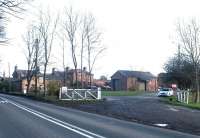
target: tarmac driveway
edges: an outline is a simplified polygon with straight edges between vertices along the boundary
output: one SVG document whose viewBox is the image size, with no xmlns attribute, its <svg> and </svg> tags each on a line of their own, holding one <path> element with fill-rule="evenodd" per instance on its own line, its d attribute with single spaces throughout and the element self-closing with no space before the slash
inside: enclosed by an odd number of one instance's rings
<svg viewBox="0 0 200 138">
<path fill-rule="evenodd" d="M 149 93 L 150 94 L 146 94 L 138 96 L 130 96 L 106 97 L 106 101 L 101 103 L 86 105 L 82 105 L 75 108 L 89 112 L 100 114 L 120 119 L 130 121 L 136 122 L 149 125 L 164 127 L 166 128 L 180 131 L 193 134 L 200 135 L 200 111 L 186 108 L 177 106 L 168 105 L 161 101 L 161 98 L 156 96 L 155 94 Z"/>
</svg>

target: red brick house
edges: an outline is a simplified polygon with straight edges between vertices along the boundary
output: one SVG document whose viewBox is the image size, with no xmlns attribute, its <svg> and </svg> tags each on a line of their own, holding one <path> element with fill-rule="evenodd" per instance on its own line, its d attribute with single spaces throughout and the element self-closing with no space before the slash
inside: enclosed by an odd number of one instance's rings
<svg viewBox="0 0 200 138">
<path fill-rule="evenodd" d="M 157 79 L 154 75 L 149 72 L 134 71 L 122 70 L 118 70 L 113 76 L 112 74 L 111 81 L 111 85 L 113 90 L 115 91 L 124 90 L 128 91 L 129 90 L 149 91 L 156 91 L 157 87 Z"/>
<path fill-rule="evenodd" d="M 76 74 L 75 69 L 69 69 L 68 66 L 65 70 L 65 72 L 63 71 L 56 71 L 54 67 L 52 70 L 52 73 L 47 74 L 47 80 L 51 80 L 58 81 L 63 85 L 65 85 L 69 87 L 71 86 L 73 86 L 71 85 L 75 83 Z M 93 77 L 94 75 L 90 73 L 87 70 L 86 72 L 86 68 L 84 68 L 82 72 L 82 76 L 83 86 L 86 87 L 88 86 L 90 81 L 89 81 L 91 76 L 91 83 L 92 85 L 94 80 Z M 77 79 L 78 83 L 81 83 L 81 69 L 77 69 Z M 63 84 L 64 83 L 66 84 Z"/>
<path fill-rule="evenodd" d="M 72 84 L 75 83 L 75 74 L 76 74 L 74 69 L 72 69 L 66 68 L 65 72 L 63 71 L 57 71 L 55 70 L 57 69 L 53 68 L 51 73 L 47 73 L 46 76 L 46 84 L 47 86 L 49 82 L 55 81 L 59 84 L 57 85 L 63 86 L 72 87 Z M 26 80 L 28 70 L 22 70 L 17 68 L 17 65 L 13 73 L 12 85 L 15 87 L 16 91 L 22 91 L 26 89 L 27 87 L 27 78 Z M 89 80 L 91 76 L 91 82 L 93 85 L 93 77 L 94 75 L 85 70 L 87 69 L 85 67 L 83 71 L 82 70 L 83 78 L 83 84 L 85 88 L 89 85 Z M 38 75 L 38 89 L 42 89 L 44 87 L 43 84 L 43 75 L 44 74 L 40 73 Z M 35 84 L 35 78 L 33 77 L 30 83 L 30 90 L 34 90 Z M 77 79 L 80 84 L 81 81 L 81 70 L 79 69 L 77 69 Z"/>
</svg>

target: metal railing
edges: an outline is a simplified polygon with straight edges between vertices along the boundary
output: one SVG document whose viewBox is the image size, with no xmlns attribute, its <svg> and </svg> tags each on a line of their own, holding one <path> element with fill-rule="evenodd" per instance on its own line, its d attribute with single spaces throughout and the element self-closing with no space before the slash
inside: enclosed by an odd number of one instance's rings
<svg viewBox="0 0 200 138">
<path fill-rule="evenodd" d="M 59 99 L 62 100 L 95 100 L 95 99 L 97 100 L 101 99 L 101 88 L 93 89 L 69 89 L 66 87 L 62 87 L 61 89 L 60 87 Z"/>
<path fill-rule="evenodd" d="M 188 104 L 189 102 L 189 97 L 190 95 L 188 91 L 180 91 L 182 92 L 177 92 L 177 100 L 180 102 Z"/>
</svg>

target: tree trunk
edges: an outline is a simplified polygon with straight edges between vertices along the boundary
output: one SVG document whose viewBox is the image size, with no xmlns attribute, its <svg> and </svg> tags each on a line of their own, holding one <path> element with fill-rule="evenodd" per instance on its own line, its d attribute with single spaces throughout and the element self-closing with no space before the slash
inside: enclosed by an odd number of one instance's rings
<svg viewBox="0 0 200 138">
<path fill-rule="evenodd" d="M 28 68 L 27 75 L 27 86 L 26 91 L 28 94 L 30 87 L 30 83 L 32 78 L 30 72 L 30 70 Z"/>
<path fill-rule="evenodd" d="M 83 46 L 81 49 L 81 87 L 83 90 Z M 83 45 L 83 44 L 82 43 L 82 45 Z"/>
<path fill-rule="evenodd" d="M 198 103 L 199 103 L 199 92 L 200 94 L 199 89 L 199 84 L 198 71 L 198 67 L 196 65 L 195 70 L 195 77 L 196 83 L 197 93 L 195 98 L 195 102 Z"/>
<path fill-rule="evenodd" d="M 26 92 L 29 93 L 30 85 L 30 81 L 31 80 L 27 79 L 27 85 Z"/>
<path fill-rule="evenodd" d="M 78 78 L 77 67 L 75 67 L 75 77 L 76 87 L 78 90 Z"/>
<path fill-rule="evenodd" d="M 64 76 L 63 85 L 66 86 L 66 71 L 64 67 Z"/>
<path fill-rule="evenodd" d="M 35 75 L 35 95 L 37 95 L 37 90 L 38 92 L 37 87 L 38 83 L 37 82 L 37 72 Z"/>
<path fill-rule="evenodd" d="M 44 70 L 43 79 L 44 91 L 44 98 L 46 95 L 46 71 L 47 65 L 45 63 Z"/>
<path fill-rule="evenodd" d="M 81 64 L 81 87 L 83 90 L 83 69 Z"/>
<path fill-rule="evenodd" d="M 90 71 L 89 76 L 89 83 L 91 89 L 92 83 L 92 76 Z"/>
</svg>

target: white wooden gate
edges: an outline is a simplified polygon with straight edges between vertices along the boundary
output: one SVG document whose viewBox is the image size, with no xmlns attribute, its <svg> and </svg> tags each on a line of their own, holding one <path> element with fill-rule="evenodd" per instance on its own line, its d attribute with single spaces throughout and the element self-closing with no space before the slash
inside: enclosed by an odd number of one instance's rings
<svg viewBox="0 0 200 138">
<path fill-rule="evenodd" d="M 177 100 L 180 102 L 188 104 L 189 102 L 189 92 L 187 91 L 180 91 L 182 92 L 177 92 Z"/>
<path fill-rule="evenodd" d="M 60 87 L 59 99 L 62 100 L 92 100 L 96 99 L 97 100 L 101 99 L 101 90 L 100 88 L 94 89 L 69 89 L 66 87 L 62 87 L 61 89 Z"/>
</svg>

